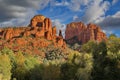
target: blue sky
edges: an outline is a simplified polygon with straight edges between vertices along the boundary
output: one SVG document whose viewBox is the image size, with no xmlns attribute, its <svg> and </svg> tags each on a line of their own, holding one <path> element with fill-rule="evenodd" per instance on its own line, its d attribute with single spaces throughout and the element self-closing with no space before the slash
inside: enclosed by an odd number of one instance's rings
<svg viewBox="0 0 120 80">
<path fill-rule="evenodd" d="M 63 35 L 66 27 L 65 25 L 71 22 L 77 21 L 81 21 L 85 23 L 86 24 L 90 23 L 94 23 L 100 26 L 106 34 L 109 34 L 114 33 L 118 36 L 120 37 L 120 0 L 18 0 L 20 1 L 12 0 L 0 0 L 0 12 L 1 10 L 0 17 L 0 26 L 4 27 L 9 25 L 10 26 L 24 26 L 29 24 L 30 20 L 34 15 L 41 14 L 52 19 L 53 25 L 57 26 L 58 30 L 60 29 L 63 31 Z"/>
</svg>

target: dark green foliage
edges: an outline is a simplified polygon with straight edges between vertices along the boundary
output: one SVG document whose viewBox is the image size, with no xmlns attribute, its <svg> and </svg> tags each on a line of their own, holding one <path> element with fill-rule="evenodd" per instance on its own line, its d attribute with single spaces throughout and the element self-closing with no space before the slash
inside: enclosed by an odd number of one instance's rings
<svg viewBox="0 0 120 80">
<path fill-rule="evenodd" d="M 60 64 L 55 61 L 49 61 L 51 62 L 44 63 L 37 65 L 32 69 L 30 71 L 29 79 L 27 80 L 60 80 Z"/>
<path fill-rule="evenodd" d="M 107 53 L 107 46 L 105 42 L 100 42 L 102 43 L 97 44 L 97 46 L 93 48 L 92 55 L 93 53 L 93 58 L 95 59 L 99 57 L 99 58 L 103 59 L 101 58 L 105 59 L 103 58 L 106 57 Z"/>
<path fill-rule="evenodd" d="M 67 63 L 65 63 L 65 64 L 61 66 L 61 74 L 62 72 L 61 76 L 62 80 L 74 80 L 75 78 L 75 73 L 76 73 L 78 68 L 74 65 Z"/>
<path fill-rule="evenodd" d="M 42 80 L 42 76 L 43 70 L 44 67 L 41 65 L 36 65 L 35 67 L 31 69 L 29 75 L 28 74 L 28 79 L 26 80 Z"/>
<path fill-rule="evenodd" d="M 105 73 L 105 69 L 107 65 L 106 63 L 107 57 L 106 59 L 107 51 L 107 47 L 105 42 L 101 42 L 101 44 L 100 42 L 94 50 L 93 53 L 94 63 L 93 67 L 92 76 L 93 80 L 105 80 L 106 79 L 104 73 Z"/>
<path fill-rule="evenodd" d="M 118 75 L 120 70 L 118 70 L 117 65 L 117 61 L 115 59 L 111 59 L 107 54 L 107 46 L 105 42 L 100 42 L 102 43 L 99 43 L 97 47 L 95 49 L 93 53 L 94 62 L 93 69 L 91 76 L 92 76 L 92 80 L 119 80 L 120 78 L 119 76 L 116 75 Z M 119 71 L 116 71 L 117 70 Z"/>
<path fill-rule="evenodd" d="M 97 43 L 93 42 L 94 41 L 90 41 L 85 44 L 83 46 L 82 44 L 81 51 L 82 52 L 90 53 L 93 52 L 96 47 L 97 47 Z"/>
<path fill-rule="evenodd" d="M 72 52 L 68 58 L 68 62 L 64 63 L 61 67 L 61 77 L 62 79 L 60 80 L 89 80 L 91 77 L 90 78 L 92 66 L 92 58 L 90 54 L 81 54 L 77 52 L 73 52 L 73 54 Z"/>
</svg>

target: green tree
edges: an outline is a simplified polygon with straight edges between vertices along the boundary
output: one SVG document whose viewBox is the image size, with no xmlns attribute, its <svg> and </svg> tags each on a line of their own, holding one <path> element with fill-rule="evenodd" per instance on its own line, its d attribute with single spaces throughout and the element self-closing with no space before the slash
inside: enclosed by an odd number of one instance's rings
<svg viewBox="0 0 120 80">
<path fill-rule="evenodd" d="M 88 41 L 87 43 L 82 45 L 81 50 L 83 52 L 89 53 L 93 52 L 94 48 L 95 49 L 97 45 L 98 44 L 93 41 Z"/>
<path fill-rule="evenodd" d="M 25 67 L 25 63 L 24 65 L 25 59 L 24 55 L 20 52 L 18 52 L 15 57 L 16 59 L 16 67 L 14 68 L 12 78 L 16 78 L 18 80 L 26 80 L 25 77 L 26 77 L 27 69 Z"/>
<path fill-rule="evenodd" d="M 92 64 L 92 55 L 91 54 L 83 53 L 74 52 L 70 54 L 68 58 L 68 61 L 64 64 L 61 66 L 61 76 L 62 80 L 88 80 L 92 77 L 89 76 L 91 76 Z"/>
<path fill-rule="evenodd" d="M 111 61 L 108 57 L 107 52 L 107 46 L 105 42 L 100 42 L 97 46 L 93 52 L 93 56 L 94 60 L 93 68 L 91 76 L 92 76 L 92 80 L 111 80 L 109 75 L 109 77 L 108 78 L 108 74 L 111 74 L 109 70 L 113 69 L 112 68 L 111 65 Z"/>
<path fill-rule="evenodd" d="M 11 70 L 12 68 L 10 60 L 8 55 L 4 54 L 2 55 L 0 55 L 0 80 L 10 80 L 11 78 L 11 73 L 12 75 Z"/>
<path fill-rule="evenodd" d="M 54 64 L 50 62 L 49 65 L 44 65 L 44 70 L 43 68 L 44 71 L 43 72 L 42 79 L 45 80 L 60 80 L 60 65 L 55 63 L 56 64 Z"/>
<path fill-rule="evenodd" d="M 118 53 L 120 50 L 120 38 L 117 37 L 113 35 L 110 35 L 109 39 L 108 37 L 107 46 L 109 51 L 113 53 Z"/>
<path fill-rule="evenodd" d="M 37 65 L 41 64 L 39 63 L 41 62 L 37 59 L 38 58 L 31 55 L 27 55 L 26 57 L 25 55 L 25 59 L 24 63 L 25 67 L 28 71 L 33 68 Z"/>
<path fill-rule="evenodd" d="M 26 72 L 26 74 L 25 74 L 26 76 L 25 76 L 27 80 L 39 80 L 38 77 L 37 77 L 38 73 L 37 73 L 39 70 L 43 68 L 39 67 L 40 69 L 38 69 L 38 65 L 40 65 L 40 61 L 37 59 L 37 57 L 34 57 L 35 56 L 27 55 L 27 56 L 25 56 L 24 67 Z M 41 74 L 39 74 L 39 78 Z M 34 69 L 35 67 L 36 69 Z M 34 71 L 33 70 L 34 69 Z M 36 69 L 37 69 L 37 70 Z M 36 71 L 35 70 L 36 70 Z M 34 72 L 35 71 L 35 72 Z M 36 73 L 35 72 L 36 72 Z"/>
<path fill-rule="evenodd" d="M 14 68 L 16 64 L 15 56 L 14 52 L 10 49 L 6 47 L 4 48 L 0 51 L 0 54 L 4 55 L 3 54 L 9 55 L 8 56 L 10 59 L 12 67 Z"/>
<path fill-rule="evenodd" d="M 43 73 L 44 69 L 43 71 L 44 67 L 41 63 L 40 65 L 35 65 L 35 67 L 30 70 L 30 75 L 28 77 L 30 78 L 26 80 L 43 80 L 43 75 L 42 77 Z"/>
<path fill-rule="evenodd" d="M 47 61 L 46 63 L 42 63 L 38 65 L 37 65 L 32 69 L 30 71 L 30 75 L 29 78 L 30 76 L 29 80 L 60 80 L 60 63 L 56 62 L 55 60 L 53 61 L 49 60 L 51 61 Z"/>
</svg>

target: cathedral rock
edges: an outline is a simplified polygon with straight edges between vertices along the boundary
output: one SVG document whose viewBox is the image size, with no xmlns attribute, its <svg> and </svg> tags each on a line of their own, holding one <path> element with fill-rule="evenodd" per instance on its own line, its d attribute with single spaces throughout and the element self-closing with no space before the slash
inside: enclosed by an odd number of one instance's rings
<svg viewBox="0 0 120 80">
<path fill-rule="evenodd" d="M 65 41 L 66 39 L 67 43 L 72 44 L 77 43 L 82 44 L 88 42 L 90 40 L 98 42 L 105 41 L 107 40 L 106 34 L 102 31 L 100 27 L 96 25 L 91 23 L 86 26 L 87 25 L 83 25 L 85 24 L 81 22 L 73 22 L 69 24 L 68 24 L 66 28 L 65 35 Z"/>
<path fill-rule="evenodd" d="M 64 41 L 60 30 L 60 36 L 58 35 L 57 37 L 56 32 L 56 27 L 52 27 L 52 23 L 50 19 L 45 17 L 46 16 L 41 15 L 37 15 L 33 17 L 30 22 L 29 26 L 25 27 L 15 27 L 1 28 L 0 31 L 0 48 L 3 47 L 7 46 L 8 47 L 15 50 L 16 51 L 20 49 L 26 50 L 28 49 L 24 49 L 25 47 L 29 49 L 29 50 L 33 48 L 32 47 L 36 48 L 37 46 L 37 48 L 46 47 L 52 44 L 54 44 L 55 47 L 60 47 L 64 48 L 66 47 L 66 43 Z"/>
</svg>

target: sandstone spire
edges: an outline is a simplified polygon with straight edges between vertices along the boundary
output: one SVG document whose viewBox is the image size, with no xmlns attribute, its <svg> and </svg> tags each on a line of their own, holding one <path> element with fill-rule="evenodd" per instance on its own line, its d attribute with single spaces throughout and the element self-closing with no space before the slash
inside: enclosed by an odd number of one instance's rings
<svg viewBox="0 0 120 80">
<path fill-rule="evenodd" d="M 59 30 L 59 36 L 63 38 L 62 32 L 63 31 Z"/>
</svg>

